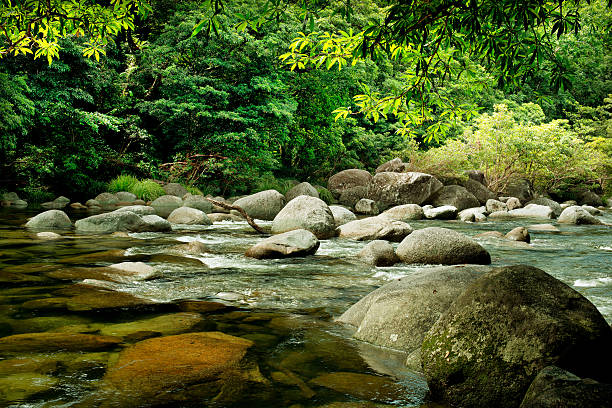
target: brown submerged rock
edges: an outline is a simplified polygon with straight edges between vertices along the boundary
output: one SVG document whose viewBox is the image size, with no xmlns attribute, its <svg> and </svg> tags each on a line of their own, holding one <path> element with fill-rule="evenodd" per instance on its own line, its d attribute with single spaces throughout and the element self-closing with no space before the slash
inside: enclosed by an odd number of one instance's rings
<svg viewBox="0 0 612 408">
<path fill-rule="evenodd" d="M 350 395 L 357 398 L 374 401 L 385 402 L 391 402 L 400 401 L 405 399 L 405 391 L 403 387 L 392 380 L 390 378 L 365 374 L 346 372 L 335 372 L 319 376 L 310 381 L 310 384 L 325 387 L 341 393 Z"/>
<path fill-rule="evenodd" d="M 39 352 L 64 350 L 71 351 L 87 351 L 104 349 L 113 347 L 121 342 L 121 338 L 110 336 L 102 336 L 86 334 L 41 332 L 43 333 L 30 333 L 14 335 L 0 338 L 0 352 Z"/>
</svg>

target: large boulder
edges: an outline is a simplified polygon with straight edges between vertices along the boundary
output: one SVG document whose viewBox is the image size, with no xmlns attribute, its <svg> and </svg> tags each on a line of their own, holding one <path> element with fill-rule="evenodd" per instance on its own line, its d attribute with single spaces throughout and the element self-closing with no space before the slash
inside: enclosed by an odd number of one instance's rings
<svg viewBox="0 0 612 408">
<path fill-rule="evenodd" d="M 416 204 L 405 204 L 403 205 L 395 206 L 384 211 L 381 215 L 391 220 L 396 221 L 401 221 L 406 222 L 412 220 L 418 220 L 423 219 L 424 215 L 423 209 L 420 205 Z"/>
<path fill-rule="evenodd" d="M 601 197 L 595 193 L 590 191 L 586 191 L 580 195 L 580 204 L 593 206 L 596 207 L 601 206 L 603 205 L 603 201 Z"/>
<path fill-rule="evenodd" d="M 469 192 L 478 200 L 480 204 L 486 204 L 487 200 L 497 198 L 496 194 L 490 190 L 484 185 L 479 182 L 472 179 L 468 179 L 464 184 L 465 188 Z"/>
<path fill-rule="evenodd" d="M 120 192 L 115 193 L 115 195 L 119 202 L 133 202 L 137 200 L 137 196 L 133 193 L 124 191 L 120 191 Z"/>
<path fill-rule="evenodd" d="M 152 202 L 150 206 L 154 208 L 157 214 L 158 215 L 165 218 L 176 209 L 182 206 L 183 202 L 181 198 L 173 195 L 164 195 L 159 197 Z"/>
<path fill-rule="evenodd" d="M 543 205 L 533 204 L 529 204 L 522 208 L 512 210 L 508 212 L 509 216 L 516 218 L 531 218 L 550 219 L 554 218 L 554 211 L 551 207 Z"/>
<path fill-rule="evenodd" d="M 603 223 L 599 219 L 589 213 L 587 210 L 580 206 L 570 206 L 563 210 L 559 217 L 558 222 L 561 223 L 581 225 L 582 224 L 598 225 Z"/>
<path fill-rule="evenodd" d="M 266 383 L 256 366 L 247 364 L 246 353 L 253 343 L 249 340 L 217 332 L 200 332 L 160 337 L 141 341 L 123 350 L 119 355 L 117 362 L 107 370 L 102 382 L 98 396 L 93 394 L 94 402 L 105 401 L 108 406 L 119 407 L 133 407 L 136 400 L 140 406 L 175 406 L 184 405 L 185 400 L 197 401 L 201 404 L 208 400 L 227 398 L 239 394 L 246 385 L 255 382 Z"/>
<path fill-rule="evenodd" d="M 210 201 L 206 200 L 206 198 L 200 195 L 194 195 L 187 193 L 183 198 L 183 206 L 197 209 L 205 213 L 212 213 L 213 209 L 213 205 Z"/>
<path fill-rule="evenodd" d="M 438 219 L 447 220 L 456 219 L 458 212 L 457 208 L 451 205 L 445 205 L 437 207 L 426 206 L 423 208 L 424 212 L 425 218 L 430 219 Z"/>
<path fill-rule="evenodd" d="M 468 177 L 469 179 L 477 182 L 483 185 L 487 184 L 486 183 L 486 180 L 484 172 L 479 170 L 467 170 L 469 171 L 465 171 L 465 173 Z"/>
<path fill-rule="evenodd" d="M 466 288 L 484 273 L 490 271 L 491 267 L 471 265 L 467 266 L 447 266 L 421 269 L 406 276 L 388 283 L 370 293 L 348 309 L 338 320 L 352 326 L 356 329 L 353 336 L 357 339 L 376 345 L 403 351 L 409 354 L 408 364 L 409 368 L 420 371 L 420 349 L 425 334 Z"/>
<path fill-rule="evenodd" d="M 365 170 L 355 169 L 347 169 L 335 174 L 328 179 L 328 189 L 338 201 L 341 204 L 353 207 L 358 200 L 362 198 L 366 198 L 368 194 L 368 187 L 372 178 L 371 174 Z"/>
<path fill-rule="evenodd" d="M 355 220 L 357 219 L 356 215 L 351 211 L 344 207 L 340 206 L 331 205 L 329 207 L 331 211 L 334 218 L 336 227 L 340 227 L 339 226 Z"/>
<path fill-rule="evenodd" d="M 443 187 L 442 183 L 433 176 L 428 174 L 416 172 L 401 173 L 383 172 L 375 175 L 372 179 L 369 188 L 369 198 L 377 202 L 381 209 L 404 204 L 421 204 L 429 199 Z"/>
<path fill-rule="evenodd" d="M 556 365 L 577 374 L 606 382 L 611 379 L 610 365 L 612 361 L 609 347 L 612 342 L 612 330 L 603 317 L 589 301 L 573 289 L 539 269 L 529 266 L 519 265 L 494 269 L 477 280 L 464 291 L 426 334 L 422 346 L 422 366 L 434 400 L 444 400 L 454 406 L 471 407 L 517 407 L 529 386 L 540 370 L 549 365 Z"/>
<path fill-rule="evenodd" d="M 119 200 L 115 194 L 107 192 L 105 192 L 98 195 L 93 199 L 99 203 L 97 204 L 101 206 L 104 208 L 110 208 L 115 206 L 119 201 Z"/>
<path fill-rule="evenodd" d="M 388 241 L 382 240 L 374 240 L 366 245 L 357 255 L 360 260 L 368 264 L 376 266 L 391 266 L 400 261 L 395 252 L 393 246 Z"/>
<path fill-rule="evenodd" d="M 399 172 L 397 173 L 405 172 L 408 166 L 399 158 L 396 158 L 384 163 L 377 167 L 375 173 L 388 172 Z"/>
<path fill-rule="evenodd" d="M 313 197 L 320 198 L 317 189 L 307 182 L 303 182 L 298 184 L 289 190 L 285 195 L 286 202 L 290 201 L 294 198 L 301 195 L 311 196 Z"/>
<path fill-rule="evenodd" d="M 558 217 L 561 213 L 562 209 L 559 203 L 551 199 L 544 197 L 538 197 L 528 202 L 527 205 L 532 204 L 534 204 L 546 206 L 550 207 L 553 211 L 554 215 L 554 217 Z"/>
<path fill-rule="evenodd" d="M 245 252 L 246 256 L 260 259 L 298 257 L 310 255 L 314 254 L 319 247 L 320 243 L 316 236 L 308 230 L 300 229 L 272 236 L 259 242 Z"/>
<path fill-rule="evenodd" d="M 152 232 L 167 232 L 172 230 L 171 224 L 165 219 L 159 216 L 154 214 L 149 214 L 151 215 L 146 215 L 142 216 L 142 220 L 147 224 L 146 230 Z"/>
<path fill-rule="evenodd" d="M 69 229 L 72 227 L 72 223 L 66 213 L 60 210 L 49 210 L 39 214 L 30 219 L 25 225 L 27 228 L 36 229 Z"/>
<path fill-rule="evenodd" d="M 491 213 L 503 211 L 508 211 L 508 209 L 507 204 L 501 201 L 494 199 L 488 199 L 485 204 L 487 213 Z"/>
<path fill-rule="evenodd" d="M 265 190 L 236 200 L 233 204 L 236 206 L 240 207 L 251 217 L 255 219 L 268 220 L 273 220 L 285 206 L 285 197 L 276 190 Z"/>
<path fill-rule="evenodd" d="M 612 406 L 612 385 L 600 383 L 591 379 L 582 379 L 575 375 L 567 371 L 555 366 L 548 366 L 541 370 L 529 387 L 519 408 L 555 408 L 559 407 L 570 408 L 607 408 Z"/>
<path fill-rule="evenodd" d="M 169 183 L 165 185 L 164 184 L 163 188 L 167 195 L 171 195 L 176 196 L 181 198 L 188 193 L 187 189 L 180 184 L 178 183 Z"/>
<path fill-rule="evenodd" d="M 449 185 L 441 188 L 429 201 L 436 207 L 448 205 L 453 206 L 459 211 L 469 208 L 479 207 L 480 201 L 464 187 L 457 185 Z"/>
<path fill-rule="evenodd" d="M 533 194 L 533 190 L 529 181 L 524 179 L 518 179 L 514 180 L 511 180 L 505 187 L 502 195 L 510 197 L 515 197 L 519 199 L 523 203 L 528 201 L 532 198 Z"/>
<path fill-rule="evenodd" d="M 139 232 L 150 231 L 150 226 L 138 215 L 132 212 L 126 211 L 128 212 L 113 212 L 96 215 L 75 221 L 75 227 L 78 232 L 95 233 L 110 233 L 118 231 L 133 232 Z"/>
<path fill-rule="evenodd" d="M 326 239 L 335 236 L 335 221 L 332 212 L 326 203 L 319 198 L 307 196 L 299 196 L 290 201 L 275 217 L 272 226 L 272 232 L 275 234 L 286 232 L 298 229 L 305 229 L 311 232 L 319 239 Z"/>
<path fill-rule="evenodd" d="M 339 238 L 345 238 L 357 240 L 384 240 L 398 242 L 403 239 L 413 231 L 409 224 L 399 221 L 394 221 L 382 216 L 376 216 L 353 221 L 340 226 L 337 230 Z"/>
<path fill-rule="evenodd" d="M 171 223 L 177 224 L 196 225 L 211 225 L 212 222 L 203 211 L 201 211 L 195 208 L 187 207 L 181 207 L 176 209 L 168 216 L 167 221 Z"/>
<path fill-rule="evenodd" d="M 441 264 L 445 265 L 464 264 L 491 264 L 491 258 L 488 252 L 480 245 L 472 239 L 458 232 L 444 228 L 434 227 L 429 227 L 424 229 L 415 231 L 404 239 L 397 248 L 396 253 L 403 262 L 411 264 Z"/>
</svg>

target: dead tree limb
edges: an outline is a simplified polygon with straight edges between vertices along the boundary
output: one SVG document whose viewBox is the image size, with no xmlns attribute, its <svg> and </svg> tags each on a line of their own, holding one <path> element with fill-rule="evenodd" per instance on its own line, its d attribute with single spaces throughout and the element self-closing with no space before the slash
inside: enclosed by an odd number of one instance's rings
<svg viewBox="0 0 612 408">
<path fill-rule="evenodd" d="M 239 212 L 246 220 L 248 224 L 260 234 L 266 234 L 268 233 L 255 223 L 253 219 L 247 214 L 245 210 L 238 206 L 232 205 L 205 197 L 206 200 L 217 206 L 230 210 L 235 210 Z"/>
</svg>

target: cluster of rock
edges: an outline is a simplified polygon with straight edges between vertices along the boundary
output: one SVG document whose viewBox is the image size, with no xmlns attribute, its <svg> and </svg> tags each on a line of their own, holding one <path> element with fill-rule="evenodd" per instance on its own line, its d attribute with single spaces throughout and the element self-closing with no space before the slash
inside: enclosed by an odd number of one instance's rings
<svg viewBox="0 0 612 408">
<path fill-rule="evenodd" d="M 7 192 L 9 193 L 4 193 L 0 195 L 0 206 L 7 207 L 24 208 L 28 206 L 27 202 L 19 198 L 16 192 Z"/>
</svg>

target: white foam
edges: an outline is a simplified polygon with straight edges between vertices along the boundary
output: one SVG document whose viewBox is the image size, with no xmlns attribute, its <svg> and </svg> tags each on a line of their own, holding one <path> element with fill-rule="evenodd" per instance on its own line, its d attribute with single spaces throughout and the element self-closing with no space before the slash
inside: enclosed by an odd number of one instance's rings
<svg viewBox="0 0 612 408">
<path fill-rule="evenodd" d="M 601 277 L 603 278 L 589 279 L 579 279 L 574 282 L 573 286 L 578 287 L 595 287 L 606 286 L 612 284 L 612 277 Z"/>
<path fill-rule="evenodd" d="M 597 248 L 605 251 L 612 251 L 612 247 L 608 246 L 601 246 Z"/>
</svg>

